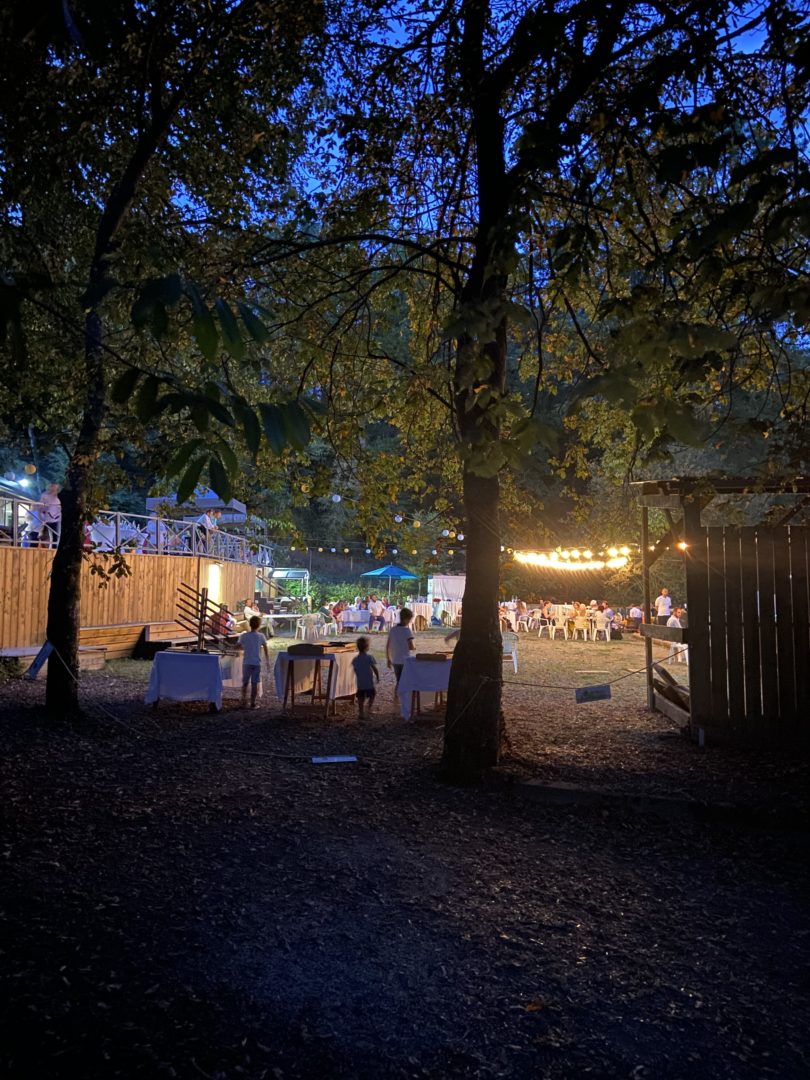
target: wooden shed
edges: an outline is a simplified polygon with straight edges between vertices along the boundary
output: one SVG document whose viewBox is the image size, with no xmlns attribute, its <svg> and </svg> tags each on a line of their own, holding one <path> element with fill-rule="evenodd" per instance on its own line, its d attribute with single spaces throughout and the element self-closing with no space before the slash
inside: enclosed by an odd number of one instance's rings
<svg viewBox="0 0 810 1080">
<path fill-rule="evenodd" d="M 680 550 L 684 559 L 688 626 L 682 629 L 646 624 L 641 629 L 645 636 L 648 705 L 680 722 L 698 741 L 750 744 L 809 745 L 810 737 L 810 526 L 793 522 L 810 501 L 810 481 L 804 477 L 778 483 L 734 479 L 680 478 L 663 481 L 644 481 L 633 484 L 642 512 L 642 535 L 644 602 L 648 612 L 651 604 L 650 569 L 665 550 Z M 763 495 L 794 496 L 794 505 L 768 524 L 703 524 L 701 516 L 717 496 L 753 497 Z M 677 695 L 667 694 L 656 677 L 652 646 L 653 638 L 688 645 L 689 694 L 678 704 Z M 650 535 L 649 509 L 662 510 L 669 528 L 656 539 Z"/>
</svg>

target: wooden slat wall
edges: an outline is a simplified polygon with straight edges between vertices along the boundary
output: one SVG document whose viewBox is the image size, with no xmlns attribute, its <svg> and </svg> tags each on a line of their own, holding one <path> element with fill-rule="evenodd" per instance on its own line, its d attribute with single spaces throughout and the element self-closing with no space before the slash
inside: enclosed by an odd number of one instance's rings
<svg viewBox="0 0 810 1080">
<path fill-rule="evenodd" d="M 688 576 L 689 637 L 692 642 L 696 618 L 707 610 L 709 650 L 690 649 L 690 684 L 708 686 L 709 709 L 696 715 L 693 696 L 692 723 L 706 728 L 710 735 L 718 738 L 754 737 L 764 741 L 790 742 L 810 739 L 810 530 L 804 526 L 773 528 L 762 526 L 754 528 L 706 528 L 692 551 Z"/>
<path fill-rule="evenodd" d="M 127 578 L 110 580 L 105 588 L 99 588 L 99 577 L 91 573 L 91 563 L 85 562 L 82 571 L 81 623 L 83 628 L 100 628 L 124 624 L 137 624 L 142 627 L 151 622 L 168 622 L 174 620 L 177 586 L 183 581 L 196 589 L 207 580 L 208 568 L 215 560 L 201 558 L 134 554 L 126 557 L 131 573 Z M 9 547 L 0 547 L 0 648 L 41 645 L 45 637 L 50 568 L 54 553 L 46 549 Z M 221 600 L 233 607 L 238 600 L 254 597 L 255 567 L 225 562 L 220 569 Z"/>
</svg>

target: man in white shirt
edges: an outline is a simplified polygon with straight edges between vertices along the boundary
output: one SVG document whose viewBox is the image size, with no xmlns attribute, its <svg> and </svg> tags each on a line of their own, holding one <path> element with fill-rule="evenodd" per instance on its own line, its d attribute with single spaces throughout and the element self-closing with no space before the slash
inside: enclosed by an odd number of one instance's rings
<svg viewBox="0 0 810 1080">
<path fill-rule="evenodd" d="M 210 551 L 211 547 L 211 538 L 213 534 L 218 531 L 218 522 L 221 516 L 221 511 L 213 509 L 210 513 L 206 511 L 197 519 L 198 531 L 198 540 L 204 551 Z"/>
<path fill-rule="evenodd" d="M 669 652 L 665 662 L 671 662 L 688 663 L 688 650 L 686 646 L 679 642 L 670 642 Z M 682 624 L 680 620 L 683 613 L 683 608 L 677 606 L 673 613 L 668 619 L 666 623 L 667 627 L 682 628 Z"/>
<path fill-rule="evenodd" d="M 660 594 L 656 599 L 654 603 L 658 624 L 662 625 L 666 625 L 671 613 L 672 601 L 667 588 L 663 587 Z"/>
<path fill-rule="evenodd" d="M 385 628 L 385 605 L 373 593 L 369 602 L 369 629 L 374 631 L 375 627 L 381 631 Z"/>
<path fill-rule="evenodd" d="M 639 624 L 643 618 L 643 614 L 641 608 L 637 605 L 633 605 L 630 609 L 628 614 L 630 619 L 635 619 Z"/>
</svg>

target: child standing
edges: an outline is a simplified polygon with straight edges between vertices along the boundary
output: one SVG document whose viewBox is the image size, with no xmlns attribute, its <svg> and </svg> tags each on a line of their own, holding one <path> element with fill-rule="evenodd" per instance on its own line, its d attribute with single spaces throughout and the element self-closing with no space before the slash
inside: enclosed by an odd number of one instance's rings
<svg viewBox="0 0 810 1080">
<path fill-rule="evenodd" d="M 263 651 L 265 659 L 269 661 L 269 655 L 265 636 L 258 631 L 262 621 L 259 615 L 255 615 L 250 618 L 249 623 L 250 630 L 241 634 L 239 638 L 239 646 L 244 653 L 243 662 L 242 689 L 241 704 L 245 708 L 247 697 L 247 685 L 251 684 L 251 697 L 250 708 L 255 708 L 258 689 L 261 676 L 261 655 Z"/>
<path fill-rule="evenodd" d="M 352 661 L 357 683 L 358 716 L 361 720 L 367 715 L 371 717 L 376 692 L 374 683 L 379 681 L 379 673 L 375 658 L 369 652 L 369 639 L 365 637 L 359 637 L 356 644 L 357 655 Z M 368 712 L 365 711 L 365 702 L 368 702 Z"/>
<path fill-rule="evenodd" d="M 412 611 L 405 606 L 400 612 L 400 623 L 391 629 L 386 644 L 386 656 L 389 669 L 393 668 L 398 686 L 405 661 L 415 649 L 414 635 L 410 625 L 413 615 Z"/>
</svg>

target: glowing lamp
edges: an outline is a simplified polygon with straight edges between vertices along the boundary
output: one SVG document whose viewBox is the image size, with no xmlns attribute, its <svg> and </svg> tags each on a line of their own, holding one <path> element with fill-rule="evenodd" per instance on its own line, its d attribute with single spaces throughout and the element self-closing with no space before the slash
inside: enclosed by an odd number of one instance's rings
<svg viewBox="0 0 810 1080">
<path fill-rule="evenodd" d="M 619 553 L 618 548 L 612 547 L 607 550 L 608 555 L 612 558 L 616 558 Z"/>
<path fill-rule="evenodd" d="M 331 501 L 336 504 L 341 502 L 342 497 L 338 494 L 336 493 L 331 496 Z"/>
<path fill-rule="evenodd" d="M 402 523 L 403 518 L 400 514 L 396 514 L 393 519 L 395 523 L 399 524 Z"/>
</svg>

